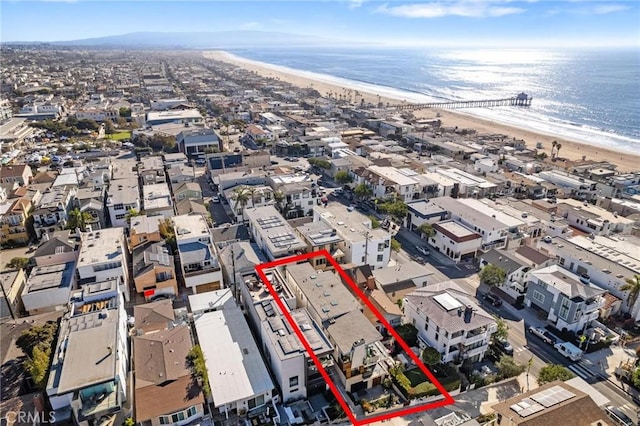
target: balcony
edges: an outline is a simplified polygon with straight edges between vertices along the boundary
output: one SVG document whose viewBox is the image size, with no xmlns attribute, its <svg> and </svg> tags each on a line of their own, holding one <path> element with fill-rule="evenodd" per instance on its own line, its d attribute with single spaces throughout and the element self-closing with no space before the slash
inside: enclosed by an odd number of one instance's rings
<svg viewBox="0 0 640 426">
<path fill-rule="evenodd" d="M 72 407 L 74 415 L 79 422 L 87 420 L 96 419 L 102 416 L 113 414 L 121 410 L 121 403 L 119 395 L 119 384 L 111 382 L 106 384 L 95 386 L 87 389 L 81 390 L 76 398 L 72 402 Z"/>
<path fill-rule="evenodd" d="M 471 345 L 482 341 L 485 340 L 485 333 L 480 333 L 482 334 L 473 335 L 469 337 L 469 336 L 464 340 L 464 344 L 467 345 Z"/>
</svg>

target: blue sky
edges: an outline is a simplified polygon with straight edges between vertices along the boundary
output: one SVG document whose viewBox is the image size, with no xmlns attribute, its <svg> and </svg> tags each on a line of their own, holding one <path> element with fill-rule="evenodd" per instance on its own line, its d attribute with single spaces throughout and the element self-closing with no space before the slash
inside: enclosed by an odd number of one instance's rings
<svg viewBox="0 0 640 426">
<path fill-rule="evenodd" d="M 145 31 L 173 32 L 243 30 L 277 31 L 329 37 L 347 40 L 409 45 L 538 47 L 569 46 L 640 46 L 640 2 L 633 0 L 608 1 L 580 0 L 547 1 L 543 0 L 514 1 L 510 0 L 424 0 L 420 1 L 388 0 L 384 1 L 362 0 L 294 0 L 277 2 L 264 0 L 254 1 L 164 1 L 160 0 L 118 1 L 83 0 L 68 1 L 48 0 L 36 1 L 2 0 L 0 4 L 1 41 L 61 41 Z"/>
</svg>

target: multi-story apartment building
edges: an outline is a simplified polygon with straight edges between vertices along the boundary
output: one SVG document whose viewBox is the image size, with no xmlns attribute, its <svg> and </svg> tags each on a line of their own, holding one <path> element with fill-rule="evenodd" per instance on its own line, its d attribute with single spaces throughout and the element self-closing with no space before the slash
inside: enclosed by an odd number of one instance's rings
<svg viewBox="0 0 640 426">
<path fill-rule="evenodd" d="M 243 222 L 246 218 L 244 212 L 248 209 L 270 205 L 275 205 L 274 192 L 271 187 L 264 185 L 237 185 L 226 189 L 223 191 L 225 199 L 228 200 L 235 222 Z"/>
<path fill-rule="evenodd" d="M 563 195 L 569 198 L 574 198 L 580 200 L 590 200 L 597 196 L 597 183 L 588 179 L 574 175 L 557 171 L 544 171 L 537 174 L 537 176 L 557 186 L 563 191 Z"/>
<path fill-rule="evenodd" d="M 384 229 L 372 227 L 370 218 L 359 212 L 337 203 L 330 203 L 326 206 L 314 206 L 314 222 L 322 222 L 332 227 L 343 241 L 336 245 L 344 254 L 343 263 L 351 263 L 357 266 L 368 265 L 373 269 L 387 266 L 389 262 L 391 251 L 390 243 L 392 235 Z"/>
<path fill-rule="evenodd" d="M 148 185 L 167 183 L 163 159 L 159 156 L 148 156 L 141 159 L 138 169 L 138 174 L 143 186 Z"/>
<path fill-rule="evenodd" d="M 61 187 L 50 188 L 42 197 L 32 213 L 34 224 L 34 231 L 38 239 L 42 238 L 43 234 L 48 233 L 48 234 L 65 229 L 68 221 L 70 211 L 72 210 L 73 202 L 76 192 L 76 188 L 60 186 Z"/>
<path fill-rule="evenodd" d="M 138 179 L 134 178 L 113 180 L 110 185 L 107 195 L 106 206 L 109 212 L 111 226 L 116 227 L 124 227 L 128 226 L 127 214 L 130 210 L 141 211 L 140 194 L 139 192 Z"/>
<path fill-rule="evenodd" d="M 283 214 L 286 218 L 300 217 L 310 214 L 314 207 L 320 203 L 322 196 L 315 186 L 311 179 L 306 175 L 273 175 L 268 177 L 268 185 L 270 185 L 274 192 L 282 193 L 283 199 L 280 203 Z"/>
<path fill-rule="evenodd" d="M 163 242 L 146 242 L 134 248 L 132 255 L 133 279 L 137 293 L 143 294 L 146 300 L 152 299 L 160 295 L 165 295 L 175 297 L 178 295 L 178 291 L 177 280 L 175 270 L 175 262 L 169 246 Z"/>
<path fill-rule="evenodd" d="M 404 315 L 404 322 L 413 324 L 418 330 L 418 339 L 421 347 L 433 347 L 441 353 L 443 362 L 455 362 L 460 363 L 465 360 L 476 362 L 483 359 L 489 346 L 491 335 L 498 329 L 493 317 L 475 302 L 475 298 L 464 291 L 459 285 L 452 281 L 448 281 L 420 288 L 406 296 L 403 301 Z"/>
<path fill-rule="evenodd" d="M 629 305 L 629 291 L 620 290 L 628 278 L 640 275 L 640 254 L 638 248 L 640 241 L 637 237 L 628 236 L 622 237 L 608 237 L 591 235 L 590 237 L 578 236 L 566 239 L 556 238 L 538 243 L 538 249 L 556 259 L 559 265 L 580 277 L 589 277 L 590 281 L 618 298 L 622 300 L 622 310 L 631 314 L 636 321 L 640 320 L 640 298 L 633 305 Z M 618 313 L 614 311 L 609 314 Z"/>
<path fill-rule="evenodd" d="M 421 188 L 417 180 L 400 172 L 397 168 L 388 166 L 381 166 L 371 165 L 355 179 L 358 184 L 363 183 L 372 189 L 373 197 L 381 199 L 395 196 L 404 202 L 408 202 L 420 196 Z"/>
<path fill-rule="evenodd" d="M 74 273 L 76 264 L 74 260 L 66 263 L 42 266 L 37 266 L 32 269 L 21 296 L 26 311 L 31 315 L 39 314 L 44 312 L 57 311 L 65 309 L 69 301 L 70 294 L 75 288 L 76 278 Z"/>
<path fill-rule="evenodd" d="M 122 228 L 109 228 L 97 231 L 81 233 L 81 244 L 78 256 L 77 268 L 78 282 L 81 286 L 92 283 L 105 281 L 116 278 L 120 278 L 120 288 L 127 302 L 130 298 L 128 264 L 128 260 L 126 254 L 126 244 L 124 238 L 124 233 Z"/>
<path fill-rule="evenodd" d="M 319 222 L 313 222 L 300 226 L 295 229 L 297 234 L 304 240 L 307 245 L 306 253 L 308 253 L 325 250 L 339 263 L 343 262 L 344 254 L 339 248 L 339 244 L 344 243 L 344 239 L 338 235 L 336 230 L 326 223 L 318 221 Z M 323 269 L 332 267 L 324 256 L 317 256 L 309 260 L 316 269 Z"/>
<path fill-rule="evenodd" d="M 306 244 L 298 237 L 293 229 L 272 205 L 259 207 L 245 210 L 245 216 L 248 220 L 249 226 L 249 231 L 260 248 L 265 254 L 269 260 L 273 260 L 277 258 L 287 256 L 306 249 Z"/>
<path fill-rule="evenodd" d="M 46 393 L 57 422 L 67 421 L 76 424 L 90 424 L 97 421 L 104 416 L 114 415 L 121 411 L 128 397 L 128 365 L 129 359 L 127 339 L 127 316 L 117 278 L 87 285 L 72 294 L 69 311 L 63 317 L 60 324 L 57 345 L 52 349 L 53 357 L 46 387 Z"/>
<path fill-rule="evenodd" d="M 222 151 L 221 140 L 215 130 L 208 128 L 188 128 L 176 135 L 176 142 L 181 152 L 185 154 L 188 158 L 192 158 L 202 156 L 207 152 L 213 151 L 216 152 Z"/>
<path fill-rule="evenodd" d="M 477 252 L 482 248 L 482 239 L 481 235 L 471 230 L 460 223 L 450 220 L 437 223 L 433 225 L 434 235 L 428 239 L 429 244 L 445 255 L 453 260 L 457 263 L 463 261 L 470 261 L 475 259 Z"/>
<path fill-rule="evenodd" d="M 186 287 L 192 290 L 194 294 L 223 288 L 224 284 L 222 269 L 217 258 L 207 223 L 202 215 L 183 215 L 172 217 L 182 273 Z"/>
<path fill-rule="evenodd" d="M 162 237 L 160 234 L 160 222 L 161 218 L 154 216 L 150 217 L 146 215 L 142 215 L 140 216 L 136 216 L 131 219 L 130 230 L 128 241 L 129 252 L 132 252 L 134 248 L 141 244 L 148 242 L 158 242 L 162 241 Z"/>
<path fill-rule="evenodd" d="M 634 224 L 633 220 L 624 217 L 588 203 L 571 199 L 567 199 L 557 203 L 557 213 L 570 225 L 584 232 L 591 233 L 598 235 L 610 235 L 614 233 L 626 234 L 630 234 Z"/>
<path fill-rule="evenodd" d="M 32 208 L 31 201 L 26 198 L 19 198 L 14 200 L 10 200 L 9 208 L 2 214 L 0 214 L 0 242 L 3 244 L 13 242 L 21 244 L 26 244 L 30 239 L 27 223 Z"/>
<path fill-rule="evenodd" d="M 534 306 L 539 310 L 545 312 L 547 316 L 547 320 L 560 330 L 566 330 L 576 332 L 584 332 L 599 315 L 599 309 L 604 306 L 604 295 L 606 291 L 591 283 L 588 278 L 579 276 L 564 269 L 559 265 L 551 265 L 551 266 L 530 272 L 525 301 L 527 306 Z"/>
<path fill-rule="evenodd" d="M 160 183 L 156 184 L 147 184 L 142 187 L 143 193 L 143 208 L 147 216 L 169 218 L 175 214 L 170 190 L 166 183 Z"/>
<path fill-rule="evenodd" d="M 29 184 L 31 179 L 33 175 L 31 167 L 25 164 L 19 165 L 7 165 L 0 167 L 0 183 L 5 184 L 9 184 L 16 183 L 20 186 L 25 186 Z"/>
</svg>

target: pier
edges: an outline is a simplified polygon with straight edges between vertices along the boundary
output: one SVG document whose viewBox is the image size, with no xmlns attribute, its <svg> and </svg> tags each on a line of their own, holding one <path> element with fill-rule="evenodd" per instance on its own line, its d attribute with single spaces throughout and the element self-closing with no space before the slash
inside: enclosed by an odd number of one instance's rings
<svg viewBox="0 0 640 426">
<path fill-rule="evenodd" d="M 392 105 L 388 107 L 399 111 L 411 111 L 430 108 L 445 109 L 478 108 L 483 108 L 505 106 L 530 107 L 533 98 L 524 93 L 521 93 L 514 97 L 501 99 L 480 100 L 458 101 L 436 102 L 431 103 L 411 104 Z"/>
</svg>

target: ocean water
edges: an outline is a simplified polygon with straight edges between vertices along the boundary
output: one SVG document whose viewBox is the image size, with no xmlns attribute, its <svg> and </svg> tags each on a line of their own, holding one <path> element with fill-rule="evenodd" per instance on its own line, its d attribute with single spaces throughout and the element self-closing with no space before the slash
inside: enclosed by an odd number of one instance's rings
<svg viewBox="0 0 640 426">
<path fill-rule="evenodd" d="M 447 50 L 360 48 L 327 49 L 323 48 L 287 49 L 237 49 L 229 52 L 244 58 L 262 62 L 302 75 L 364 91 L 414 102 L 508 98 L 524 92 L 533 97 L 532 107 L 528 108 L 509 107 L 461 109 L 460 112 L 543 133 L 591 144 L 640 154 L 640 53 L 636 50 L 579 50 L 569 51 L 497 49 L 477 50 Z"/>
</svg>

